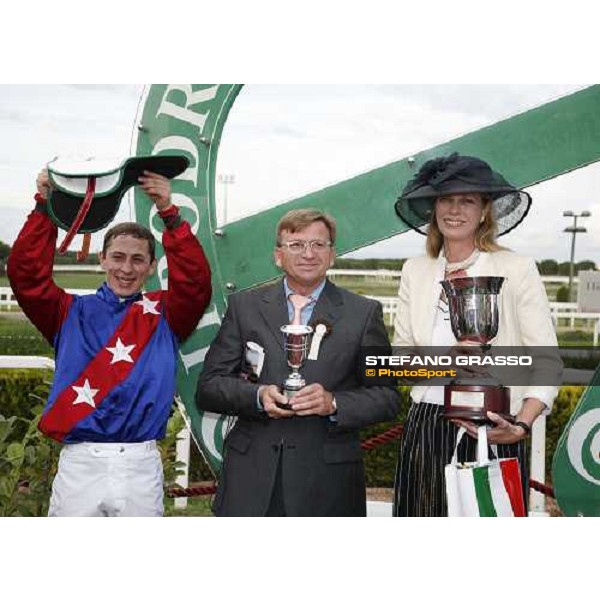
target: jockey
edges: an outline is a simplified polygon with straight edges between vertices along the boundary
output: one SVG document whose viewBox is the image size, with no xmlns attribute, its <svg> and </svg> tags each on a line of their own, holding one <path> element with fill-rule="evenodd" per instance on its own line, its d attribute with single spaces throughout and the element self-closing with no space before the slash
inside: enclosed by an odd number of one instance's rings
<svg viewBox="0 0 600 600">
<path fill-rule="evenodd" d="M 107 279 L 94 295 L 71 295 L 56 285 L 51 277 L 58 229 L 48 214 L 48 199 L 53 189 L 45 168 L 37 178 L 36 208 L 29 216 L 12 249 L 7 269 L 12 288 L 23 311 L 55 349 L 56 371 L 51 391 L 39 425 L 44 434 L 64 444 L 50 502 L 49 516 L 161 516 L 163 512 L 163 471 L 156 441 L 164 436 L 175 392 L 177 346 L 192 333 L 210 301 L 211 293 L 210 268 L 200 244 L 171 201 L 170 179 L 157 173 L 146 171 L 138 178 L 138 183 L 155 206 L 165 225 L 162 241 L 168 263 L 168 288 L 164 291 L 142 292 L 143 285 L 156 268 L 154 237 L 150 231 L 136 223 L 119 223 L 106 233 L 100 260 Z"/>
</svg>

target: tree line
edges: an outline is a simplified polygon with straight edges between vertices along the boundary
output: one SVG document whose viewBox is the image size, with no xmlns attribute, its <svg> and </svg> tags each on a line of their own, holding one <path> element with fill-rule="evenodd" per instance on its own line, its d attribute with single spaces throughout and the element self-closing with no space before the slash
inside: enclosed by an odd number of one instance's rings
<svg viewBox="0 0 600 600">
<path fill-rule="evenodd" d="M 335 265 L 335 268 L 342 269 L 351 269 L 372 270 L 383 269 L 400 271 L 405 259 L 391 259 L 377 258 L 361 259 L 341 258 L 337 257 Z M 548 259 L 537 262 L 537 265 L 541 275 L 560 275 L 569 276 L 570 262 L 564 262 L 558 263 L 556 260 Z M 62 255 L 55 254 L 55 264 L 77 264 L 76 255 L 76 251 L 70 251 Z M 10 246 L 0 241 L 0 273 L 4 273 L 6 261 L 10 251 Z M 575 275 L 580 271 L 591 270 L 597 270 L 595 262 L 589 260 L 586 260 L 575 263 L 574 267 Z M 88 264 L 93 265 L 98 264 L 98 259 L 96 253 L 91 253 L 83 264 Z"/>
<path fill-rule="evenodd" d="M 80 264 L 95 265 L 100 264 L 96 253 L 90 253 L 86 260 L 81 263 L 77 263 L 77 251 L 68 251 L 63 255 L 58 254 L 58 251 L 55 251 L 55 264 Z M 6 264 L 11 248 L 12 247 L 0 240 L 0 275 L 4 275 L 6 270 Z"/>
<path fill-rule="evenodd" d="M 356 269 L 371 270 L 384 269 L 400 271 L 406 259 L 360 259 L 336 258 L 335 268 L 342 269 Z M 564 262 L 558 263 L 556 260 L 549 259 L 537 262 L 538 268 L 541 275 L 560 275 L 568 276 L 570 269 L 570 262 Z M 580 271 L 593 270 L 597 270 L 595 262 L 588 260 L 584 260 L 574 264 L 574 271 L 576 275 Z"/>
</svg>

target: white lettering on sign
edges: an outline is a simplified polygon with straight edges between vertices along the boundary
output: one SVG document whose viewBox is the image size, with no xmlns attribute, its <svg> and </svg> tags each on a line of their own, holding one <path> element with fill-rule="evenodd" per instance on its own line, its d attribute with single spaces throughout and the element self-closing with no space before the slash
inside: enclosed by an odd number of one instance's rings
<svg viewBox="0 0 600 600">
<path fill-rule="evenodd" d="M 198 325 L 195 330 L 200 330 L 211 325 L 220 325 L 221 321 L 215 304 L 211 303 L 209 307 L 205 312 Z"/>
<path fill-rule="evenodd" d="M 187 214 L 185 219 L 189 224 L 194 235 L 196 235 L 198 230 L 200 218 L 199 215 L 199 209 L 192 199 L 185 195 L 176 193 L 172 193 L 172 203 L 179 207 L 187 207 L 193 212 L 193 219 L 188 218 Z M 149 227 L 155 239 L 158 243 L 162 244 L 162 232 L 155 227 L 154 222 L 154 217 L 158 212 L 155 206 L 153 206 L 150 211 L 149 218 Z"/>
<path fill-rule="evenodd" d="M 167 259 L 165 254 L 158 260 L 156 271 L 157 275 L 159 279 L 160 287 L 163 291 L 168 289 L 168 274 Z"/>
<path fill-rule="evenodd" d="M 195 126 L 199 129 L 199 133 L 202 133 L 207 118 L 210 111 L 204 112 L 196 112 L 192 107 L 198 104 L 212 100 L 215 96 L 219 86 L 216 85 L 196 91 L 192 91 L 192 84 L 177 84 L 167 86 L 157 113 L 157 117 L 162 114 L 167 115 Z M 183 106 L 174 103 L 167 98 L 175 91 L 182 92 L 185 96 L 185 101 Z"/>
<path fill-rule="evenodd" d="M 194 235 L 197 235 L 200 221 L 199 209 L 196 203 L 189 197 L 183 194 L 175 193 L 172 196 L 172 202 L 181 209 L 183 207 L 189 208 L 193 214 L 193 218 L 189 218 L 189 216 L 185 214 L 185 219 L 189 224 Z"/>
<path fill-rule="evenodd" d="M 196 365 L 203 363 L 205 356 L 208 351 L 209 346 L 205 346 L 193 351 L 189 354 L 185 354 L 180 351 L 179 353 L 184 367 L 189 374 L 190 369 Z"/>
</svg>

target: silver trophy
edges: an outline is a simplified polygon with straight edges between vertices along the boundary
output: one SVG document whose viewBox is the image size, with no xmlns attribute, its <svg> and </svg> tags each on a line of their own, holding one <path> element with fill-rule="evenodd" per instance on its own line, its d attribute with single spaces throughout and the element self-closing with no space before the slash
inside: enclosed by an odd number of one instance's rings
<svg viewBox="0 0 600 600">
<path fill-rule="evenodd" d="M 284 325 L 280 328 L 284 336 L 284 345 L 288 366 L 291 366 L 292 371 L 283 383 L 283 394 L 289 399 L 307 384 L 299 371 L 306 359 L 309 351 L 309 343 L 313 328 L 305 325 Z M 284 404 L 281 408 L 288 408 Z"/>
<path fill-rule="evenodd" d="M 469 342 L 479 344 L 484 354 L 492 348 L 490 343 L 497 335 L 499 326 L 498 295 L 504 281 L 503 277 L 483 276 L 485 277 L 464 277 L 440 282 L 448 299 L 450 322 L 454 335 L 459 342 Z M 477 378 L 455 379 L 445 387 L 443 417 L 465 419 L 479 422 L 488 421 L 487 411 L 495 412 L 506 418 L 510 418 L 510 390 L 501 384 L 487 373 Z"/>
</svg>

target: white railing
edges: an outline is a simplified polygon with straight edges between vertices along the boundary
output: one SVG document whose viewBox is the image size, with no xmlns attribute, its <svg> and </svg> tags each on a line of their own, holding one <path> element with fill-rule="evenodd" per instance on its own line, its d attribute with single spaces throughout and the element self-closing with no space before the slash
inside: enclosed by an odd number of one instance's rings
<svg viewBox="0 0 600 600">
<path fill-rule="evenodd" d="M 387 322 L 391 324 L 393 323 L 393 320 L 397 310 L 398 304 L 398 300 L 397 296 L 371 296 L 369 295 L 365 297 L 378 301 L 382 306 L 384 317 L 385 319 L 387 316 Z"/>
<path fill-rule="evenodd" d="M 348 269 L 329 269 L 326 274 L 333 279 L 340 276 L 347 277 L 361 277 L 365 278 L 370 277 L 376 280 L 395 279 L 399 279 L 401 275 L 401 271 L 397 270 L 378 269 L 374 270 Z"/>
<path fill-rule="evenodd" d="M 598 345 L 598 336 L 600 325 L 600 313 L 564 311 L 553 311 L 552 315 L 555 327 L 558 327 L 558 320 L 563 319 L 568 320 L 570 329 L 575 329 L 575 321 L 583 321 L 583 327 L 587 327 L 590 321 L 594 321 L 594 345 Z"/>
<path fill-rule="evenodd" d="M 103 271 L 101 265 L 80 265 L 82 264 L 74 265 L 68 264 L 60 265 L 56 264 L 52 267 L 54 272 L 75 272 L 98 273 L 102 273 Z"/>
<path fill-rule="evenodd" d="M 18 305 L 12 290 L 10 287 L 0 287 L 0 307 L 12 307 Z M 79 295 L 93 294 L 97 291 L 94 289 L 66 289 L 65 291 L 70 294 Z"/>
<path fill-rule="evenodd" d="M 593 345 L 598 345 L 600 338 L 600 313 L 578 312 L 577 303 L 564 303 L 550 302 L 550 308 L 555 328 L 557 327 L 559 319 L 565 319 L 569 321 L 570 329 L 574 329 L 577 321 L 582 322 L 583 327 L 587 327 L 590 322 L 593 321 Z M 387 323 L 392 324 L 398 305 L 398 298 L 395 296 L 369 296 L 365 296 L 375 300 L 382 304 L 383 312 Z"/>
<path fill-rule="evenodd" d="M 11 287 L 0 287 L 0 306 L 17 306 L 17 302 L 12 291 Z"/>
<path fill-rule="evenodd" d="M 577 312 L 578 308 L 578 304 L 576 302 L 570 303 L 572 302 L 549 302 L 550 309 L 552 313 L 559 312 Z"/>
<path fill-rule="evenodd" d="M 547 283 L 551 283 L 568 284 L 569 280 L 569 276 L 551 275 L 541 275 L 542 282 Z M 574 285 L 578 285 L 578 277 L 574 276 L 572 281 Z"/>
<path fill-rule="evenodd" d="M 6 355 L 4 356 L 0 356 L 0 369 L 46 369 L 55 370 L 55 361 L 48 357 L 30 356 Z"/>
<path fill-rule="evenodd" d="M 378 279 L 387 279 L 392 278 L 399 279 L 401 276 L 401 270 L 379 269 L 370 270 L 366 269 L 329 269 L 327 273 L 330 277 L 335 278 L 336 276 L 353 277 L 374 277 Z M 570 281 L 568 276 L 552 275 L 542 275 L 541 278 L 542 282 L 547 283 L 553 283 L 566 284 Z M 578 284 L 578 277 L 574 275 L 573 282 L 574 286 Z"/>
</svg>

